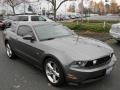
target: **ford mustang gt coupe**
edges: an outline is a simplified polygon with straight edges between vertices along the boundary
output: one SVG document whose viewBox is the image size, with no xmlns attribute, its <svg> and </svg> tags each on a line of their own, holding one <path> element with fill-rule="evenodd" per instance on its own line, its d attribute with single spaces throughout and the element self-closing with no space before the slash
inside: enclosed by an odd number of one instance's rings
<svg viewBox="0 0 120 90">
<path fill-rule="evenodd" d="M 105 76 L 110 75 L 111 72 L 116 61 L 116 57 L 112 48 L 103 42 L 90 38 L 79 36 L 77 36 L 74 32 L 70 30 L 66 27 L 60 24 L 56 23 L 41 22 L 37 23 L 29 22 L 24 23 L 21 22 L 17 24 L 12 24 L 11 27 L 5 30 L 3 36 L 4 34 L 4 41 L 6 49 L 7 56 L 11 59 L 12 59 L 16 56 L 20 57 L 43 70 L 44 70 L 46 77 L 51 84 L 55 86 L 59 86 L 63 84 L 65 82 L 80 83 L 84 83 L 94 81 L 100 79 Z"/>
</svg>

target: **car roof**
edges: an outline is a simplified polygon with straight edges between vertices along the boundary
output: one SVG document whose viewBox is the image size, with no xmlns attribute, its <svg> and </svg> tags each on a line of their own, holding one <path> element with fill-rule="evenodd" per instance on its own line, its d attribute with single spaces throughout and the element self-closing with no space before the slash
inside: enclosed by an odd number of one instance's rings
<svg viewBox="0 0 120 90">
<path fill-rule="evenodd" d="M 18 16 L 42 16 L 40 15 L 15 15 Z"/>
</svg>

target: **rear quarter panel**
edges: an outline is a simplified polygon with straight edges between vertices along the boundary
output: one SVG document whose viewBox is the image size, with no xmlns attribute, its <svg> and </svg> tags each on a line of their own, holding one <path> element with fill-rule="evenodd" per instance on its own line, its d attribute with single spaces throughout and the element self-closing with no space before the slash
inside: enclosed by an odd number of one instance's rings
<svg viewBox="0 0 120 90">
<path fill-rule="evenodd" d="M 11 28 L 7 28 L 9 29 L 6 29 L 3 33 L 4 44 L 5 44 L 6 39 L 14 50 L 15 49 L 14 46 L 13 38 L 14 40 L 16 37 L 16 33 L 11 31 Z"/>
</svg>

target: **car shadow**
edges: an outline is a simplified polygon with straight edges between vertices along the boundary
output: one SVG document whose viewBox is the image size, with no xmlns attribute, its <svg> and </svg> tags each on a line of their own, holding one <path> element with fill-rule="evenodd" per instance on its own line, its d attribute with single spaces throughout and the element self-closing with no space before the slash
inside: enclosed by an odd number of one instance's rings
<svg viewBox="0 0 120 90">
<path fill-rule="evenodd" d="M 94 89 L 91 90 L 96 90 L 95 87 L 96 88 L 100 87 L 106 83 L 108 83 L 111 77 L 106 77 L 97 81 L 89 83 L 84 84 L 70 83 L 64 83 L 62 86 L 58 87 L 53 86 L 50 84 L 48 82 L 43 71 L 37 67 L 33 66 L 32 64 L 27 62 L 27 61 L 20 58 L 19 58 L 15 61 L 24 65 L 30 69 L 35 72 L 35 75 L 36 73 L 39 77 L 44 79 L 45 84 L 52 88 L 54 88 L 58 90 L 60 89 L 60 90 L 64 89 L 62 90 L 75 90 L 80 89 L 85 90 L 83 89 L 88 90 L 90 89 L 88 88 L 94 88 Z"/>
</svg>

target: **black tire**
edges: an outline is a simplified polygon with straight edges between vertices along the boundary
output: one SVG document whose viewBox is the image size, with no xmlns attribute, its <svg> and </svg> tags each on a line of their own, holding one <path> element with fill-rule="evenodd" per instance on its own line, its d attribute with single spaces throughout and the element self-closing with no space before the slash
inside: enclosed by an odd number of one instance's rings
<svg viewBox="0 0 120 90">
<path fill-rule="evenodd" d="M 63 68 L 62 67 L 60 63 L 56 60 L 52 58 L 48 58 L 48 60 L 47 58 L 44 65 L 44 69 L 45 73 L 47 79 L 50 83 L 51 84 L 54 86 L 58 86 L 63 85 L 65 81 Z M 59 77 L 58 78 L 56 74 L 55 78 L 56 76 L 56 79 L 58 79 L 57 82 L 53 82 L 48 78 L 47 71 L 46 71 L 48 67 L 47 68 L 48 63 L 50 63 L 51 62 L 55 63 L 57 67 L 56 72 L 59 73 Z M 52 75 L 48 77 L 54 77 Z"/>
<path fill-rule="evenodd" d="M 6 53 L 7 55 L 10 59 L 14 59 L 16 56 L 9 43 L 7 42 L 5 45 L 6 49 Z"/>
</svg>

